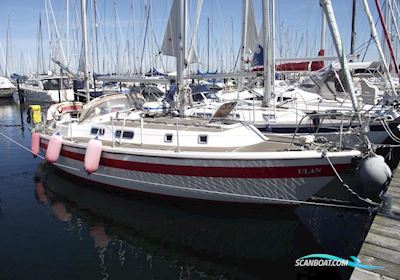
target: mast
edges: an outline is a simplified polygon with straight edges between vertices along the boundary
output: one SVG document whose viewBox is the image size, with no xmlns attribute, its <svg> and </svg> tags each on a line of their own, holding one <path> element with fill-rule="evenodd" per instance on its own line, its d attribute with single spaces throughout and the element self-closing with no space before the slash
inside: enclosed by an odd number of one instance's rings
<svg viewBox="0 0 400 280">
<path fill-rule="evenodd" d="M 134 0 L 132 0 L 131 7 L 131 13 L 132 19 L 131 17 L 132 23 L 132 59 L 133 71 L 136 75 L 137 70 L 136 67 L 136 54 L 135 49 L 136 43 L 135 36 L 135 19 L 134 14 L 135 16 Z"/>
<path fill-rule="evenodd" d="M 53 57 L 52 42 L 51 34 L 50 23 L 48 12 L 48 9 L 47 0 L 45 0 L 45 6 L 46 18 L 48 35 L 49 51 L 49 64 L 48 68 L 50 71 L 51 67 L 51 63 L 50 65 L 51 59 Z"/>
<path fill-rule="evenodd" d="M 395 71 L 398 76 L 399 76 L 399 71 L 397 61 L 395 57 L 394 51 L 392 46 L 390 38 L 383 16 L 378 0 L 375 0 L 375 2 L 378 12 L 380 20 L 385 37 L 388 48 L 389 48 L 390 54 L 391 57 L 393 62 Z"/>
<path fill-rule="evenodd" d="M 245 67 L 246 54 L 247 46 L 247 39 L 246 41 L 247 35 L 247 24 L 248 12 L 249 0 L 243 0 L 243 9 L 242 28 L 242 38 L 241 57 L 241 70 L 243 71 Z"/>
<path fill-rule="evenodd" d="M 271 0 L 271 10 L 272 14 L 271 19 L 271 39 L 272 39 L 270 48 L 271 50 L 271 58 L 270 62 L 271 66 L 272 88 L 272 92 L 275 95 L 275 49 L 275 0 Z M 276 109 L 274 105 L 274 110 Z"/>
<path fill-rule="evenodd" d="M 94 30 L 95 26 L 94 19 L 94 0 L 91 0 L 90 3 L 90 42 L 91 48 L 90 52 L 91 56 L 91 68 L 92 76 L 95 72 L 95 46 Z"/>
<path fill-rule="evenodd" d="M 146 45 L 147 35 L 149 22 L 150 14 L 150 7 L 148 7 L 147 12 L 146 23 L 144 36 L 142 52 L 141 56 L 140 69 L 140 74 L 142 74 L 142 70 L 144 57 L 144 53 Z"/>
<path fill-rule="evenodd" d="M 396 35 L 395 37 L 397 37 L 397 41 L 400 41 L 400 33 L 399 28 L 394 11 L 392 6 L 391 1 L 388 1 L 388 5 L 391 15 L 394 27 L 395 27 Z"/>
<path fill-rule="evenodd" d="M 1 45 L 1 40 L 0 43 L 0 49 L 2 56 L 4 65 L 6 65 L 6 60 L 2 44 Z M 3 72 L 4 76 L 8 76 L 6 74 L 6 69 L 1 69 L 3 70 L 2 74 Z"/>
<path fill-rule="evenodd" d="M 116 57 L 116 65 L 115 69 L 116 73 L 119 73 L 120 69 L 119 54 L 119 45 L 118 41 L 117 24 L 117 11 L 116 2 L 113 3 L 114 9 L 114 31 L 115 39 Z"/>
<path fill-rule="evenodd" d="M 6 47 L 5 64 L 5 76 L 8 77 L 9 57 L 9 53 L 10 35 L 10 16 L 8 15 L 7 33 L 6 34 Z"/>
<path fill-rule="evenodd" d="M 43 48 L 43 44 L 42 27 L 41 14 L 39 14 L 39 19 L 38 38 L 38 44 L 37 61 L 37 65 L 36 74 L 43 73 L 45 72 L 44 67 L 44 59 Z"/>
<path fill-rule="evenodd" d="M 234 44 L 234 34 L 233 19 L 231 16 L 230 20 L 231 18 L 231 47 L 230 49 L 231 53 L 231 57 L 232 59 L 230 65 L 231 63 L 231 67 L 230 67 L 232 72 L 234 71 L 235 65 L 235 59 L 234 46 L 233 48 Z"/>
<path fill-rule="evenodd" d="M 373 18 L 372 17 L 367 0 L 363 0 L 364 10 L 366 14 L 371 30 L 371 36 L 375 43 L 378 51 L 378 53 L 382 62 L 386 76 L 385 82 L 387 87 L 391 89 L 394 95 L 397 96 L 397 95 L 393 81 L 390 75 L 390 73 L 388 65 L 386 61 L 385 56 L 380 43 L 378 35 Z"/>
<path fill-rule="evenodd" d="M 53 22 L 56 35 L 57 42 L 59 45 L 59 46 L 61 53 L 64 64 L 67 65 L 67 60 L 64 52 L 63 45 L 61 39 L 60 32 L 59 32 L 57 23 L 55 17 L 54 12 L 52 6 L 51 0 L 47 0 L 49 1 L 48 4 L 50 9 Z"/>
<path fill-rule="evenodd" d="M 321 5 L 325 13 L 328 20 L 328 25 L 331 32 L 333 42 L 334 42 L 336 50 L 344 75 L 346 85 L 350 92 L 350 95 L 352 102 L 354 110 L 357 114 L 359 112 L 358 101 L 356 97 L 351 75 L 348 66 L 347 58 L 346 57 L 341 39 L 332 6 L 331 0 L 320 0 Z M 361 124 L 361 119 L 359 115 L 360 122 Z"/>
<path fill-rule="evenodd" d="M 89 79 L 88 70 L 88 61 L 87 44 L 86 23 L 86 0 L 81 0 L 81 7 L 82 27 L 82 39 L 83 55 L 83 59 L 84 79 L 84 87 L 86 95 L 86 102 L 89 102 L 90 100 L 89 84 L 88 77 Z"/>
<path fill-rule="evenodd" d="M 69 0 L 66 0 L 66 23 L 67 27 L 66 36 L 66 53 L 67 61 L 71 60 L 70 59 L 69 48 L 69 28 L 70 30 L 69 23 Z"/>
<path fill-rule="evenodd" d="M 184 32 L 185 4 L 186 0 L 176 0 L 177 2 L 176 8 L 177 8 L 176 26 L 178 27 L 178 36 L 177 40 L 173 40 L 176 45 L 175 49 L 177 50 L 176 58 L 177 56 L 177 92 L 179 100 L 179 105 L 180 113 L 183 113 L 184 102 L 184 98 L 182 89 L 183 81 L 184 57 L 185 53 L 184 52 L 184 44 L 186 35 Z"/>
<path fill-rule="evenodd" d="M 264 91 L 263 102 L 262 106 L 265 107 L 269 104 L 271 97 L 271 66 L 270 61 L 271 63 L 270 32 L 270 5 L 269 0 L 263 0 L 262 5 L 262 11 L 263 11 L 262 15 L 263 21 L 262 27 L 263 33 L 262 31 L 263 37 L 263 48 L 264 54 L 263 58 L 264 76 Z"/>
<path fill-rule="evenodd" d="M 94 0 L 94 11 L 95 27 L 95 31 L 96 49 L 96 57 L 97 67 L 97 71 L 100 71 L 99 52 L 98 49 L 99 44 L 98 41 L 98 20 L 97 9 L 97 5 L 96 0 Z"/>
<path fill-rule="evenodd" d="M 184 59 L 184 64 L 183 71 L 189 66 L 188 63 L 187 58 L 188 60 L 188 55 L 187 51 L 188 51 L 187 45 L 188 47 L 187 41 L 188 27 L 188 3 L 187 1 L 183 1 L 184 6 L 183 9 L 183 49 L 182 51 L 184 56 L 183 61 Z"/>
<path fill-rule="evenodd" d="M 208 16 L 207 21 L 207 73 L 209 73 L 210 59 L 210 43 L 209 45 L 210 39 L 210 28 L 209 30 L 210 24 L 210 19 Z"/>
<path fill-rule="evenodd" d="M 321 19 L 322 23 L 321 24 L 321 37 L 320 48 L 321 50 L 325 50 L 326 38 L 326 17 L 324 12 L 322 8 L 321 13 L 322 11 Z"/>
<path fill-rule="evenodd" d="M 354 55 L 355 48 L 356 36 L 355 26 L 356 12 L 356 0 L 353 0 L 352 7 L 352 15 L 351 36 L 351 40 L 350 55 Z"/>
<path fill-rule="evenodd" d="M 194 62 L 198 62 L 197 54 L 196 49 L 197 49 L 198 35 L 198 30 L 200 19 L 203 1 L 204 0 L 198 0 L 197 3 L 195 19 L 194 28 L 191 35 L 191 40 L 189 49 L 185 52 L 187 52 L 186 60 L 187 58 L 187 64 L 189 65 Z"/>
</svg>

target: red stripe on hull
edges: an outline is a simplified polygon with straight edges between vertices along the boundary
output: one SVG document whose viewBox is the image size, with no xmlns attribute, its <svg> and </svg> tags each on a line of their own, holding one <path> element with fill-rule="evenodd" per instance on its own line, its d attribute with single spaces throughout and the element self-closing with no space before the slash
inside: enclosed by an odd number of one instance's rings
<svg viewBox="0 0 400 280">
<path fill-rule="evenodd" d="M 101 157 L 100 166 L 142 172 L 154 173 L 166 175 L 204 177 L 238 178 L 262 179 L 267 178 L 285 179 L 286 178 L 318 177 L 334 176 L 334 172 L 330 165 L 295 166 L 285 167 L 235 167 L 201 166 L 189 166 L 171 165 L 151 163 L 146 163 L 120 160 Z M 61 156 L 75 160 L 82 161 L 84 160 L 84 154 L 77 153 L 61 149 Z M 336 164 L 335 167 L 338 172 L 345 170 L 350 164 Z M 41 147 L 47 150 L 47 144 L 42 142 L 40 143 Z"/>
</svg>

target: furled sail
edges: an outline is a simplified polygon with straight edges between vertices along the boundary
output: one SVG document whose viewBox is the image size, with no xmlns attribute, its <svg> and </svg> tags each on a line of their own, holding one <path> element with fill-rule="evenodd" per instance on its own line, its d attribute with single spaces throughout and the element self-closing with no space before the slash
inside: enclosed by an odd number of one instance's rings
<svg viewBox="0 0 400 280">
<path fill-rule="evenodd" d="M 162 45 L 161 52 L 163 55 L 172 56 L 176 56 L 178 52 L 176 44 L 174 44 L 174 42 L 179 40 L 178 27 L 178 22 L 177 7 L 178 3 L 177 0 L 174 0 L 171 9 L 166 31 L 164 35 L 163 43 Z"/>
<path fill-rule="evenodd" d="M 246 53 L 251 52 L 255 50 L 258 44 L 258 32 L 257 27 L 256 18 L 254 10 L 253 1 L 251 0 L 247 0 L 249 5 L 248 6 L 248 11 L 245 19 L 247 23 L 246 26 L 246 33 L 245 31 L 246 36 L 245 38 L 247 47 L 245 51 Z"/>
<path fill-rule="evenodd" d="M 178 52 L 178 46 L 174 43 L 179 40 L 181 34 L 178 33 L 179 28 L 178 23 L 177 7 L 178 3 L 177 0 L 174 0 L 171 9 L 166 31 L 165 33 L 161 50 L 161 54 L 176 57 Z M 203 0 L 198 0 L 197 7 L 194 30 L 190 47 L 189 51 L 185 48 L 186 52 L 185 57 L 185 64 L 188 64 L 198 62 L 196 50 L 197 42 L 196 40 L 200 16 Z"/>
</svg>

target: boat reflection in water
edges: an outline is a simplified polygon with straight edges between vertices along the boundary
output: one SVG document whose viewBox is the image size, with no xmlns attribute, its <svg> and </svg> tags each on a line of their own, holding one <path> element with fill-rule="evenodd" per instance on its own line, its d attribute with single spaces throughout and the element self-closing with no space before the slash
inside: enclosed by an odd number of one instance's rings
<svg viewBox="0 0 400 280">
<path fill-rule="evenodd" d="M 324 253 L 346 258 L 357 254 L 360 248 L 371 218 L 367 213 L 353 212 L 312 207 L 302 208 L 265 207 L 256 209 L 240 208 L 231 206 L 195 205 L 188 203 L 144 198 L 140 195 L 111 192 L 66 178 L 50 165 L 39 164 L 35 185 L 35 191 L 38 202 L 49 206 L 57 219 L 65 223 L 64 229 L 78 236 L 82 242 L 87 242 L 88 238 L 93 241 L 99 266 L 98 271 L 103 279 L 205 279 L 267 279 L 273 275 L 280 279 L 315 278 L 330 276 L 345 279 L 349 277 L 352 268 L 344 267 L 295 267 L 295 260 L 305 255 L 313 253 Z"/>
</svg>

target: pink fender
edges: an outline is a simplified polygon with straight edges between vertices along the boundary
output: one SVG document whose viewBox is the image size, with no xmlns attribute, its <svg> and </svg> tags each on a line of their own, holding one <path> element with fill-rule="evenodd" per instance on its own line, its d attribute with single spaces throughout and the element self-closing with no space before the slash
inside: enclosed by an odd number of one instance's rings
<svg viewBox="0 0 400 280">
<path fill-rule="evenodd" d="M 52 163 L 56 162 L 58 160 L 61 150 L 63 141 L 61 136 L 59 135 L 55 135 L 55 134 L 51 136 L 49 141 L 46 153 L 46 160 Z"/>
<path fill-rule="evenodd" d="M 95 139 L 91 139 L 88 143 L 84 159 L 84 167 L 86 171 L 90 174 L 94 172 L 98 169 L 102 151 L 102 142 L 99 140 Z"/>
<path fill-rule="evenodd" d="M 34 132 L 33 134 L 32 132 L 31 143 L 31 150 L 33 155 L 36 156 L 39 154 L 40 150 L 40 134 L 36 132 Z"/>
</svg>

